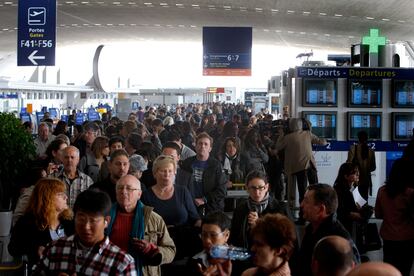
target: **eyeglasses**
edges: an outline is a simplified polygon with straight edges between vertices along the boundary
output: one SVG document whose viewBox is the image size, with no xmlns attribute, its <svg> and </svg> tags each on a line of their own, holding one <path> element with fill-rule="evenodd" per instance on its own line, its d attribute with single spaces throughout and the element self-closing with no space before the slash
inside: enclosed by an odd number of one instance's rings
<svg viewBox="0 0 414 276">
<path fill-rule="evenodd" d="M 75 223 L 79 224 L 80 225 L 85 225 L 89 223 L 91 225 L 95 226 L 99 224 L 105 218 L 101 217 L 89 217 L 81 215 L 77 215 L 79 216 L 75 216 Z"/>
<path fill-rule="evenodd" d="M 249 186 L 248 189 L 252 191 L 262 191 L 266 189 L 266 185 L 262 186 Z"/>
<path fill-rule="evenodd" d="M 220 235 L 224 234 L 225 231 L 221 231 L 223 232 L 201 232 L 200 237 L 203 239 L 211 238 L 212 239 L 217 239 Z"/>
<path fill-rule="evenodd" d="M 130 186 L 122 186 L 120 185 L 116 187 L 116 190 L 121 191 L 125 189 L 127 192 L 131 192 L 132 194 L 132 192 L 141 190 L 141 189 L 129 187 Z"/>
</svg>

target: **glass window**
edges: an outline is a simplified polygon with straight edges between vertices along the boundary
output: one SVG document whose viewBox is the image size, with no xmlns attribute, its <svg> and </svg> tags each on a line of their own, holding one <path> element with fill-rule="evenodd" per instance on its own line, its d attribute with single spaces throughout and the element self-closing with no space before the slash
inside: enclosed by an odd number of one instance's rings
<svg viewBox="0 0 414 276">
<path fill-rule="evenodd" d="M 32 95 L 29 91 L 27 94 L 27 99 L 32 99 Z"/>
<path fill-rule="evenodd" d="M 50 93 L 50 99 L 55 99 L 55 94 L 54 93 Z"/>
<path fill-rule="evenodd" d="M 43 93 L 39 92 L 38 95 L 38 99 L 43 99 Z"/>
</svg>

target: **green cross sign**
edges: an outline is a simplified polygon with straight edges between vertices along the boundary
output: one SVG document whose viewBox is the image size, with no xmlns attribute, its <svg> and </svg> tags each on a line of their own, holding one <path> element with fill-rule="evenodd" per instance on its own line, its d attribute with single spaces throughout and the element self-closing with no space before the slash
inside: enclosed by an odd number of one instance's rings
<svg viewBox="0 0 414 276">
<path fill-rule="evenodd" d="M 365 45 L 369 45 L 369 53 L 378 53 L 378 50 L 379 46 L 384 46 L 386 42 L 386 38 L 382 36 L 380 38 L 379 34 L 379 30 L 377 29 L 370 29 L 370 35 L 368 36 L 364 36 L 362 39 L 362 44 Z"/>
</svg>

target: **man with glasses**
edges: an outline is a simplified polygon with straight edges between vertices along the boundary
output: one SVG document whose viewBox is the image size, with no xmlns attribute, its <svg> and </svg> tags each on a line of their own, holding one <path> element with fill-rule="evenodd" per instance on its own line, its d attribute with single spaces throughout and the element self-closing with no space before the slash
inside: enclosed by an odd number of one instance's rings
<svg viewBox="0 0 414 276">
<path fill-rule="evenodd" d="M 141 185 L 138 179 L 130 174 L 122 177 L 117 181 L 116 188 L 116 198 L 117 202 L 112 206 L 110 213 L 111 220 L 106 231 L 111 241 L 130 254 L 134 257 L 139 275 L 161 275 L 161 265 L 172 262 L 175 256 L 176 248 L 174 243 L 170 236 L 165 223 L 161 216 L 154 212 L 152 207 L 143 205 L 140 199 L 142 194 Z"/>
<path fill-rule="evenodd" d="M 222 245 L 226 245 L 230 235 L 230 229 L 231 221 L 226 214 L 220 211 L 216 211 L 209 214 L 202 219 L 201 233 L 200 235 L 202 242 L 204 250 L 192 257 L 190 267 L 191 271 L 187 272 L 187 275 L 216 275 L 211 273 L 216 270 L 215 263 L 216 260 L 211 258 L 210 254 L 210 250 L 213 246 Z"/>
<path fill-rule="evenodd" d="M 100 130 L 99 126 L 95 123 L 93 122 L 89 122 L 84 125 L 84 132 L 82 138 L 77 141 L 75 145 L 79 150 L 80 152 L 80 158 L 81 158 L 86 155 L 87 151 L 91 153 L 91 148 L 92 144 L 97 136 L 99 136 L 99 132 Z"/>
<path fill-rule="evenodd" d="M 248 192 L 248 200 L 238 205 L 233 214 L 231 232 L 231 244 L 247 248 L 251 247 L 250 233 L 249 233 L 255 224 L 258 218 L 268 213 L 279 213 L 284 215 L 293 220 L 287 204 L 279 201 L 269 193 L 269 185 L 265 172 L 254 170 L 249 173 L 246 178 L 246 189 Z"/>
<path fill-rule="evenodd" d="M 130 275 L 135 276 L 137 274 L 133 258 L 110 241 L 104 232 L 111 218 L 105 215 L 110 211 L 111 205 L 109 197 L 105 193 L 98 191 L 88 190 L 81 193 L 77 198 L 74 206 L 75 224 L 75 235 L 63 238 L 53 242 L 47 245 L 40 260 L 36 266 L 34 271 L 34 275 Z"/>
</svg>

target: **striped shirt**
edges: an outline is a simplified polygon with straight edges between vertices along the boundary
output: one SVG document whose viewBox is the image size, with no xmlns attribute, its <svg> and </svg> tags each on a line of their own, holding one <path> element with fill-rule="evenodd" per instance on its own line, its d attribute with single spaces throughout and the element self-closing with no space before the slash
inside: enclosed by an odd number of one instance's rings
<svg viewBox="0 0 414 276">
<path fill-rule="evenodd" d="M 69 237 L 63 238 L 53 242 L 47 245 L 40 260 L 35 267 L 34 271 L 34 275 L 57 275 L 60 273 L 66 273 L 69 275 L 77 274 L 78 275 L 127 275 L 136 276 L 137 274 L 133 257 L 123 251 L 117 246 L 110 242 L 107 236 L 101 243 L 97 244 L 91 248 L 86 250 L 80 246 L 78 238 L 74 235 Z"/>
<path fill-rule="evenodd" d="M 63 171 L 52 174 L 51 177 L 57 178 L 63 181 L 66 185 L 66 189 L 69 201 L 68 204 L 70 208 L 73 208 L 76 199 L 79 194 L 84 191 L 88 189 L 94 183 L 92 179 L 87 175 L 78 170 L 77 169 L 77 173 L 78 177 L 72 180 L 69 179 L 66 174 L 63 169 Z"/>
</svg>

